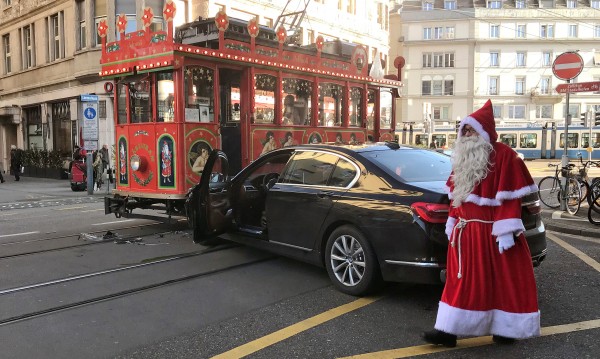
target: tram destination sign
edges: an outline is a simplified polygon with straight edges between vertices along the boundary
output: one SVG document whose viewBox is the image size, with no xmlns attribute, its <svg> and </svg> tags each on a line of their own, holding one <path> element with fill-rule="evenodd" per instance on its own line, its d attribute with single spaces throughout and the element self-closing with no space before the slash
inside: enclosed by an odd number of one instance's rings
<svg viewBox="0 0 600 359">
<path fill-rule="evenodd" d="M 591 82 L 571 83 L 561 84 L 556 87 L 556 91 L 559 93 L 584 92 L 595 92 L 600 91 L 600 81 L 594 81 L 596 82 Z"/>
</svg>

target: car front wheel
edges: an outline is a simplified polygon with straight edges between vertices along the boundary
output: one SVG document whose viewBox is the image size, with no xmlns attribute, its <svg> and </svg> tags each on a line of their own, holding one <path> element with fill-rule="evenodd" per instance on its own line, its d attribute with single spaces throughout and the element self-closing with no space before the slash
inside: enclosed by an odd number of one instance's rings
<svg viewBox="0 0 600 359">
<path fill-rule="evenodd" d="M 381 275 L 376 256 L 370 244 L 362 233 L 353 226 L 344 225 L 333 231 L 328 240 L 326 250 L 325 263 L 329 276 L 336 288 L 345 293 L 356 296 L 365 295 L 379 287 L 381 283 Z"/>
</svg>

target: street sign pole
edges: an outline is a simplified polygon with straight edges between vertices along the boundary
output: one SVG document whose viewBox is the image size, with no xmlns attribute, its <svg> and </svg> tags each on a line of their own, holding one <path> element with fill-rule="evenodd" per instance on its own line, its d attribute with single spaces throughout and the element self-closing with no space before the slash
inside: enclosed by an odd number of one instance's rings
<svg viewBox="0 0 600 359">
<path fill-rule="evenodd" d="M 569 158 L 567 153 L 568 147 L 568 130 L 570 119 L 569 107 L 570 95 L 570 91 L 567 90 L 566 95 L 566 101 L 565 122 L 564 139 L 563 143 L 564 147 L 563 154 L 561 160 L 561 167 L 567 167 L 569 164 Z M 567 209 L 566 196 L 568 187 L 567 176 L 562 175 L 561 180 L 562 194 L 559 199 L 560 201 L 560 209 L 564 211 Z M 569 84 L 571 80 L 567 80 L 567 84 Z M 560 174 L 563 174 L 562 169 Z"/>
<path fill-rule="evenodd" d="M 557 78 L 567 81 L 565 88 L 566 98 L 565 124 L 564 137 L 564 146 L 563 155 L 561 161 L 561 166 L 566 168 L 569 164 L 568 149 L 568 128 L 570 120 L 569 107 L 569 99 L 571 90 L 570 85 L 570 80 L 575 78 L 582 72 L 584 65 L 582 57 L 576 52 L 566 52 L 557 56 L 552 65 L 552 71 Z M 562 176 L 561 180 L 562 194 L 560 197 L 560 207 L 562 211 L 566 210 L 567 205 L 566 201 L 567 185 L 567 176 Z"/>
</svg>

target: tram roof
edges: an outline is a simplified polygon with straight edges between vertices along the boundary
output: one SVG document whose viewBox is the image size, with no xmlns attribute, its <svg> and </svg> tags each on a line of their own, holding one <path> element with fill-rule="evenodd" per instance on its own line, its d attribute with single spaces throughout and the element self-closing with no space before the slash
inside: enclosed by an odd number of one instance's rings
<svg viewBox="0 0 600 359">
<path fill-rule="evenodd" d="M 167 31 L 152 32 L 149 28 L 129 33 L 121 33 L 120 40 L 106 44 L 106 36 L 102 37 L 101 76 L 110 78 L 145 72 L 158 71 L 182 66 L 181 56 L 203 58 L 210 60 L 285 71 L 366 83 L 389 87 L 399 87 L 402 83 L 393 75 L 381 79 L 368 76 L 368 52 L 366 46 L 338 41 L 323 41 L 323 37 L 318 37 L 316 43 L 304 46 L 299 46 L 284 44 L 287 34 L 283 28 L 275 30 L 260 25 L 253 20 L 247 21 L 228 17 L 224 12 L 219 12 L 215 18 L 201 19 L 178 27 L 174 36 L 172 20 L 168 22 Z M 106 33 L 108 28 L 105 23 L 100 23 L 98 31 Z M 122 23 L 124 19 L 120 19 L 119 28 L 125 28 Z"/>
</svg>

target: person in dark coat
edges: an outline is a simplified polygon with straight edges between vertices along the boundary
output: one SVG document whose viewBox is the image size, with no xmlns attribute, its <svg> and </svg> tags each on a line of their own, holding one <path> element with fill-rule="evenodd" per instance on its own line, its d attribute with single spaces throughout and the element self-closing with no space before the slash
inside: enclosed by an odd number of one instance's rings
<svg viewBox="0 0 600 359">
<path fill-rule="evenodd" d="M 22 151 L 15 146 L 16 145 L 11 145 L 11 162 L 10 166 L 11 170 L 12 171 L 16 181 L 20 181 L 20 176 L 22 164 Z"/>
</svg>

